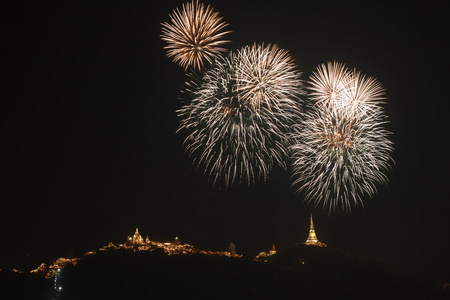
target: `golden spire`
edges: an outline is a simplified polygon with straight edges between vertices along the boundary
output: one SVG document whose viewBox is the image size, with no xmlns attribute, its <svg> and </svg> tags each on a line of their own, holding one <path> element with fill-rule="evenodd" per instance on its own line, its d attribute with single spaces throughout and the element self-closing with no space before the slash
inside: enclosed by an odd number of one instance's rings
<svg viewBox="0 0 450 300">
<path fill-rule="evenodd" d="M 313 223 L 312 214 L 310 216 L 310 226 L 309 235 L 306 242 L 305 241 L 305 245 L 314 245 L 323 247 L 325 246 L 326 248 L 326 245 L 320 242 L 319 242 L 314 229 Z"/>
<path fill-rule="evenodd" d="M 305 244 L 307 245 L 311 245 L 319 243 L 314 229 L 312 215 L 311 213 L 310 218 L 310 226 L 309 235 Z"/>
</svg>

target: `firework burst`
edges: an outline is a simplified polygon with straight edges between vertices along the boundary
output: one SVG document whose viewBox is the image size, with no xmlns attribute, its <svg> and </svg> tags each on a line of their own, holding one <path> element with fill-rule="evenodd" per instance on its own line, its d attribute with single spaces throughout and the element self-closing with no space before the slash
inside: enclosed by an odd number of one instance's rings
<svg viewBox="0 0 450 300">
<path fill-rule="evenodd" d="M 356 114 L 370 111 L 374 109 L 381 108 L 381 104 L 384 104 L 385 96 L 385 91 L 379 82 L 374 78 L 366 76 L 355 70 L 349 71 L 344 64 L 336 62 L 330 62 L 318 66 L 317 71 L 313 73 L 310 79 L 310 89 L 309 98 L 315 103 L 319 103 L 331 109 L 337 109 L 350 111 L 357 110 Z"/>
<path fill-rule="evenodd" d="M 161 39 L 168 43 L 165 47 L 168 57 L 173 57 L 174 62 L 179 63 L 186 71 L 190 68 L 197 70 L 202 70 L 206 61 L 212 64 L 214 60 L 227 50 L 221 47 L 222 45 L 230 42 L 222 38 L 231 31 L 223 31 L 228 25 L 210 5 L 206 6 L 197 0 L 193 0 L 189 3 L 183 4 L 181 12 L 177 7 L 170 16 L 171 24 L 167 23 L 162 23 L 162 28 Z"/>
<path fill-rule="evenodd" d="M 393 150 L 393 144 L 388 138 L 391 133 L 384 129 L 384 125 L 387 121 L 381 106 L 384 96 L 384 91 L 381 85 L 373 78 L 368 78 L 356 71 L 348 71 L 343 64 L 335 63 L 329 63 L 318 67 L 317 71 L 311 76 L 310 85 L 312 103 L 303 123 L 295 126 L 293 136 L 296 141 L 291 147 L 293 155 L 293 173 L 295 178 L 294 185 L 300 185 L 299 191 L 306 190 L 306 202 L 314 202 L 315 207 L 320 204 L 324 207 L 328 207 L 330 212 L 340 205 L 345 211 L 350 212 L 353 205 L 363 205 L 361 197 L 365 194 L 372 196 L 376 191 L 376 184 L 388 182 L 385 173 L 389 168 L 389 164 L 392 160 L 390 154 Z"/>
<path fill-rule="evenodd" d="M 310 88 L 309 97 L 313 102 L 321 104 L 331 108 L 346 103 L 346 99 L 345 97 L 347 93 L 351 74 L 345 66 L 344 64 L 334 62 L 320 65 L 310 78 L 311 87 Z"/>
<path fill-rule="evenodd" d="M 275 163 L 284 167 L 287 154 L 287 141 L 286 132 L 288 127 L 297 121 L 300 111 L 299 105 L 302 88 L 300 74 L 288 52 L 273 45 L 255 45 L 243 48 L 236 53 L 232 53 L 216 63 L 212 69 L 206 73 L 201 82 L 197 86 L 190 81 L 187 85 L 193 96 L 193 100 L 177 112 L 181 118 L 180 128 L 189 132 L 185 142 L 187 154 L 195 157 L 194 161 L 198 166 L 202 166 L 213 182 L 223 181 L 227 188 L 235 182 L 251 184 L 258 179 L 266 180 L 271 169 Z"/>
<path fill-rule="evenodd" d="M 242 102 L 248 103 L 254 110 L 258 110 L 263 102 L 266 107 L 277 106 L 280 102 L 298 95 L 298 84 L 292 84 L 298 80 L 298 73 L 295 72 L 296 66 L 292 58 L 287 51 L 281 49 L 276 45 L 270 45 L 266 46 L 253 44 L 252 48 L 248 46 L 239 51 L 239 57 L 236 76 L 238 81 L 237 90 L 240 96 Z"/>
</svg>

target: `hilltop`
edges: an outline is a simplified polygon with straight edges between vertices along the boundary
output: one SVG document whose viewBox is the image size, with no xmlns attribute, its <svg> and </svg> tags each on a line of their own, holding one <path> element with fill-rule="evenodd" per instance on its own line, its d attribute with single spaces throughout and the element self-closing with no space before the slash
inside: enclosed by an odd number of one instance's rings
<svg viewBox="0 0 450 300">
<path fill-rule="evenodd" d="M 149 252 L 130 247 L 109 247 L 88 255 L 78 260 L 76 264 L 67 264 L 58 278 L 58 286 L 62 287 L 61 292 L 53 292 L 54 299 L 173 299 L 182 297 L 188 299 L 223 299 L 227 298 L 248 299 L 437 299 L 447 299 L 445 295 L 433 286 L 424 283 L 378 261 L 355 257 L 336 249 L 298 244 L 289 249 L 270 255 L 259 261 L 223 252 L 193 251 L 189 253 L 169 253 L 162 248 L 156 247 Z M 48 299 L 49 291 L 40 291 L 45 292 L 42 298 Z M 26 290 L 21 289 L 22 295 L 27 297 Z M 39 299 L 35 293 L 32 299 Z M 27 284 L 36 283 L 31 279 Z"/>
</svg>

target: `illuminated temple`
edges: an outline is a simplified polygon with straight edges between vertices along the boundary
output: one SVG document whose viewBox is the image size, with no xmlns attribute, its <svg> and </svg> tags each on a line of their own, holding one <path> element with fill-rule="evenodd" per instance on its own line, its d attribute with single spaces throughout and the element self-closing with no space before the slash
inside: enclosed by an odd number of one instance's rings
<svg viewBox="0 0 450 300">
<path fill-rule="evenodd" d="M 310 226 L 309 235 L 305 243 L 304 244 L 309 246 L 311 245 L 315 246 L 326 247 L 326 244 L 319 242 L 318 238 L 317 238 L 313 224 L 312 214 L 311 213 L 310 220 Z"/>
<path fill-rule="evenodd" d="M 144 244 L 144 241 L 142 237 L 139 233 L 138 228 L 136 228 L 135 234 L 133 236 L 128 238 L 132 245 L 140 245 Z M 148 241 L 148 236 L 147 239 Z"/>
<path fill-rule="evenodd" d="M 54 282 L 58 281 L 59 271 L 69 265 L 76 265 L 81 260 L 88 256 L 95 255 L 99 252 L 121 250 L 127 250 L 135 252 L 139 252 L 144 251 L 151 252 L 155 250 L 162 250 L 167 255 L 191 255 L 196 254 L 212 256 L 218 256 L 234 258 L 241 258 L 242 255 L 225 251 L 211 251 L 198 249 L 191 245 L 185 243 L 181 243 L 180 239 L 176 236 L 172 242 L 163 242 L 151 241 L 148 237 L 144 240 L 140 234 L 137 227 L 134 235 L 128 237 L 126 243 L 117 245 L 111 242 L 97 250 L 84 253 L 80 258 L 60 258 L 49 264 L 43 263 L 36 268 L 30 271 L 30 273 L 38 273 L 45 274 L 45 278 L 56 278 Z M 15 272 L 22 272 L 17 270 L 13 269 L 11 270 Z M 276 252 L 273 247 L 272 251 Z"/>
<path fill-rule="evenodd" d="M 172 242 L 161 242 L 153 241 L 149 240 L 148 235 L 144 241 L 137 227 L 133 236 L 128 236 L 128 242 L 125 244 L 120 244 L 116 246 L 112 243 L 100 249 L 104 251 L 110 249 L 120 249 L 120 248 L 133 250 L 134 251 L 148 251 L 150 252 L 154 250 L 159 249 L 163 250 L 165 254 L 170 255 L 178 254 L 187 255 L 191 255 L 195 253 L 203 254 L 211 256 L 217 256 L 240 257 L 243 255 L 233 254 L 229 252 L 221 251 L 209 251 L 201 250 L 197 249 L 191 245 L 182 242 L 176 236 Z"/>
</svg>

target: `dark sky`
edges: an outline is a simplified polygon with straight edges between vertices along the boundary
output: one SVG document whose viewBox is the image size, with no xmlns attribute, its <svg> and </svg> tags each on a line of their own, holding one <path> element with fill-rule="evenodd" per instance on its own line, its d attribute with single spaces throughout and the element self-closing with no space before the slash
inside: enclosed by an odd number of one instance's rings
<svg viewBox="0 0 450 300">
<path fill-rule="evenodd" d="M 448 192 L 448 33 L 444 6 L 434 2 L 394 6 L 377 1 L 357 4 L 343 1 L 317 2 L 227 0 L 210 2 L 230 24 L 232 42 L 227 48 L 233 50 L 254 42 L 276 43 L 281 47 L 290 50 L 306 80 L 319 63 L 336 60 L 377 78 L 387 90 L 388 102 L 386 107 L 395 146 L 393 170 L 388 173 L 390 183 L 381 187 L 373 199 L 365 198 L 366 209 L 355 209 L 351 215 L 333 214 L 303 204 L 303 195 L 293 193 L 289 172 L 275 167 L 268 182 L 222 190 L 214 186 L 194 167 L 182 148 L 183 134 L 176 132 L 178 121 L 175 111 L 180 107 L 179 91 L 186 78 L 183 70 L 166 57 L 159 36 L 162 22 L 169 21 L 168 15 L 181 1 L 162 1 L 156 6 L 150 1 L 104 1 L 62 1 L 58 2 L 12 1 L 2 7 L 2 70 L 7 79 L 3 81 L 1 108 L 1 176 L 0 267 L 36 266 L 39 262 L 98 248 L 110 241 L 121 242 L 138 227 L 143 235 L 153 240 L 167 240 L 177 236 L 182 240 L 204 249 L 225 250 L 230 242 L 235 242 L 238 252 L 252 256 L 274 244 L 280 249 L 305 241 L 308 231 L 309 213 L 313 212 L 318 238 L 327 244 L 356 254 L 376 258 L 417 271 L 450 272 L 450 208 Z"/>
</svg>

